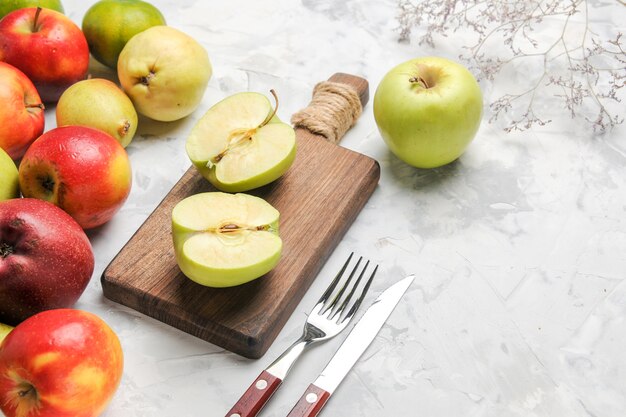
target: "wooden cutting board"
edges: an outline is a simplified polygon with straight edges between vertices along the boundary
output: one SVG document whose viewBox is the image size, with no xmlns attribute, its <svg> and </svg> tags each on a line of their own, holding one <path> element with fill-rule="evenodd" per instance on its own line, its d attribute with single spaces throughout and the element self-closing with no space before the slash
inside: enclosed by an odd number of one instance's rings
<svg viewBox="0 0 626 417">
<path fill-rule="evenodd" d="M 259 358 L 265 353 L 305 293 L 327 259 L 361 210 L 378 183 L 380 168 L 375 160 L 332 143 L 299 127 L 296 131 L 297 141 L 297 154 L 294 164 L 283 177 L 271 184 L 248 193 L 263 197 L 280 212 L 280 235 L 283 240 L 282 258 L 276 268 L 265 276 L 244 285 L 222 289 L 204 287 L 186 278 L 180 271 L 175 260 L 171 234 L 171 212 L 176 203 L 186 197 L 197 193 L 216 190 L 192 167 L 188 170 L 107 267 L 101 278 L 104 295 L 108 298 L 226 349 L 249 358 Z M 363 106 L 368 102 L 368 84 L 365 79 L 345 74 L 335 74 L 328 80 L 349 84 L 356 88 Z"/>
</svg>

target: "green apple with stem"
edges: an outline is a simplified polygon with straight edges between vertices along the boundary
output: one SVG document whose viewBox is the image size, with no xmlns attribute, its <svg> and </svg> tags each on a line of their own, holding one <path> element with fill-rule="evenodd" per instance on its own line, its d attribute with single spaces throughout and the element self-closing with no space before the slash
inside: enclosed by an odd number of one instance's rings
<svg viewBox="0 0 626 417">
<path fill-rule="evenodd" d="M 455 160 L 463 153 L 476 134 L 480 125 L 483 106 L 481 90 L 474 76 L 463 66 L 453 61 L 439 57 L 424 57 L 410 60 L 391 69 L 383 78 L 377 88 L 373 103 L 375 119 L 382 137 L 392 152 L 406 163 L 419 168 L 430 168 L 442 166 Z"/>
<path fill-rule="evenodd" d="M 279 212 L 262 198 L 241 193 L 237 194 L 230 194 L 219 192 L 207 192 L 190 196 L 177 203 L 172 212 L 172 231 L 176 260 L 182 272 L 190 279 L 202 285 L 213 287 L 230 287 L 246 283 L 262 276 L 272 270 L 277 264 L 280 258 L 282 249 L 282 241 L 278 234 L 279 220 Z"/>
<path fill-rule="evenodd" d="M 89 45 L 90 51 L 95 59 L 112 69 L 116 69 L 119 55 L 126 43 L 135 35 L 153 26 L 166 24 L 164 16 L 153 4 L 140 0 L 100 0 L 91 6 L 84 15 L 82 23 L 82 29 Z"/>
<path fill-rule="evenodd" d="M 243 92 L 228 97 L 211 107 L 194 126 L 186 142 L 186 151 L 193 164 L 205 178 L 221 191 L 232 192 L 240 192 L 250 190 L 268 184 L 283 175 L 294 162 L 296 151 L 296 142 L 294 129 L 289 125 L 282 122 L 276 115 L 278 101 L 275 91 L 271 90 L 277 105 L 273 108 L 268 98 L 256 92 Z"/>
</svg>

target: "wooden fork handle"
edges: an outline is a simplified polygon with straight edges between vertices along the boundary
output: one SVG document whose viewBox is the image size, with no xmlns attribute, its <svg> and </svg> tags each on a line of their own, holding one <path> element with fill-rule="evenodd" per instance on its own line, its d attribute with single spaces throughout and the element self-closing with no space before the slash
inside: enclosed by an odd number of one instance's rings
<svg viewBox="0 0 626 417">
<path fill-rule="evenodd" d="M 237 402 L 226 415 L 226 417 L 255 417 L 282 383 L 281 379 L 264 370 L 248 388 Z"/>
<path fill-rule="evenodd" d="M 331 394 L 311 383 L 307 389 L 293 408 L 287 417 L 313 417 L 317 416 L 329 398 Z"/>
</svg>

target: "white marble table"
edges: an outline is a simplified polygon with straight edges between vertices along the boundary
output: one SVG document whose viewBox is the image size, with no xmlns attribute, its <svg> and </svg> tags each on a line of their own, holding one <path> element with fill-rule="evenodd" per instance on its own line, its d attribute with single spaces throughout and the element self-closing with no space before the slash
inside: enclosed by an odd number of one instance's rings
<svg viewBox="0 0 626 417">
<path fill-rule="evenodd" d="M 185 120 L 168 124 L 142 119 L 137 135 L 128 150 L 134 172 L 132 193 L 124 207 L 109 224 L 89 234 L 97 258 L 93 280 L 76 306 L 103 316 L 121 338 L 126 360 L 122 384 L 105 415 L 109 417 L 222 417 L 262 369 L 299 336 L 305 316 L 348 252 L 353 250 L 381 263 L 381 272 L 368 301 L 389 284 L 411 272 L 418 279 L 321 415 L 383 417 L 403 415 L 431 417 L 472 416 L 531 416 L 622 417 L 626 411 L 626 133 L 624 125 L 603 137 L 594 136 L 584 121 L 557 115 L 551 125 L 521 133 L 503 133 L 501 125 L 484 122 L 474 142 L 457 162 L 437 170 L 416 170 L 390 154 L 377 131 L 370 104 L 341 144 L 378 160 L 382 169 L 379 187 L 263 359 L 247 360 L 103 298 L 99 278 L 106 266 L 189 166 L 183 143 L 194 122 L 217 100 L 243 90 L 266 92 L 273 87 L 282 95 L 279 114 L 284 120 L 308 102 L 313 85 L 335 72 L 350 72 L 370 79 L 372 95 L 379 80 L 393 65 L 419 55 L 458 56 L 454 35 L 436 49 L 398 42 L 395 0 L 290 0 L 217 2 L 154 0 L 171 25 L 195 37 L 209 52 L 215 71 L 200 108 Z M 267 417 L 285 416 L 309 382 L 314 379 L 344 337 L 339 337 L 307 352 L 261 415 Z M 78 24 L 92 2 L 64 0 L 66 12 Z M 624 7 L 617 3 L 606 17 L 606 27 L 624 26 Z M 498 93 L 491 84 L 482 83 L 486 101 Z M 52 107 L 47 112 L 48 128 L 55 125 Z M 108 75 L 95 65 L 95 75 Z"/>
</svg>

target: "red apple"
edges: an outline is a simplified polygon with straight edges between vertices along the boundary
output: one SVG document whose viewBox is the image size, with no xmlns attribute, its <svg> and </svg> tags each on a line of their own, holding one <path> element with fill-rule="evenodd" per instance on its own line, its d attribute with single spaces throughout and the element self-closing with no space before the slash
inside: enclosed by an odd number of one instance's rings
<svg viewBox="0 0 626 417">
<path fill-rule="evenodd" d="M 94 258 L 89 240 L 79 225 L 67 213 L 50 203 L 41 200 L 26 198 L 18 198 L 0 202 L 0 321 L 14 326 L 29 317 L 44 310 L 71 307 L 80 297 L 91 278 L 94 268 Z"/>
<path fill-rule="evenodd" d="M 123 371 L 123 354 L 119 339 L 112 329 L 98 316 L 84 311 L 68 309 L 44 311 L 23 322 L 10 332 L 0 346 L 0 408 L 7 417 L 95 417 L 101 414 L 111 400 L 119 385 Z"/>
<path fill-rule="evenodd" d="M 87 42 L 80 28 L 64 15 L 54 10 L 38 8 L 24 8 L 13 11 L 0 20 L 0 60 L 8 63 L 18 68 L 26 74 L 34 84 L 44 102 L 52 102 L 57 101 L 63 91 L 72 84 L 85 78 L 88 70 L 89 58 L 89 51 Z"/>
<path fill-rule="evenodd" d="M 4 149 L 13 160 L 21 158 L 30 144 L 43 133 L 45 121 L 44 106 L 35 87 L 25 74 L 13 66 L 0 61 L 0 103 L 2 103 L 2 110 L 0 114 L 0 148 Z"/>
<path fill-rule="evenodd" d="M 73 217 L 85 229 L 95 228 L 109 221 L 124 203 L 131 189 L 131 168 L 129 159 L 124 149 L 112 136 L 99 130 L 81 126 L 66 126 L 50 130 L 37 139 L 30 147 L 24 156 L 19 167 L 19 178 L 20 188 L 24 197 L 32 197 L 49 201 L 60 207 Z"/>
</svg>

